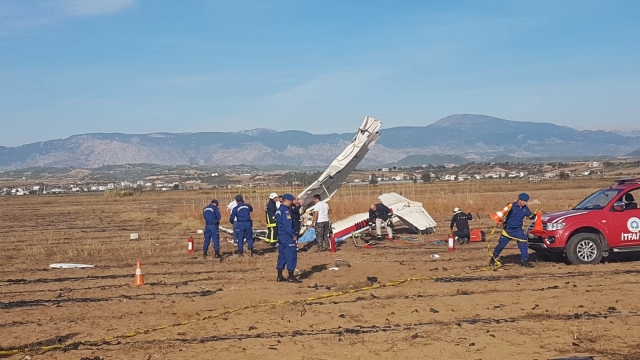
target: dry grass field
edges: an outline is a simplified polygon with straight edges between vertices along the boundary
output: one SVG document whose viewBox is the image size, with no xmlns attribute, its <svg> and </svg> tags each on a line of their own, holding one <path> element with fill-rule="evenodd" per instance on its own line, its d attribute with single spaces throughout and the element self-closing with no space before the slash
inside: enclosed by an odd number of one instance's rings
<svg viewBox="0 0 640 360">
<path fill-rule="evenodd" d="M 481 215 L 471 226 L 492 230 L 488 215 L 527 190 L 545 212 L 568 208 L 593 191 L 612 182 L 606 179 L 564 182 L 472 182 L 444 184 L 345 187 L 330 203 L 334 220 L 363 211 L 383 192 L 394 191 L 422 203 L 440 225 L 436 234 L 421 237 L 400 230 L 400 236 L 420 237 L 420 241 L 386 242 L 370 249 L 358 248 L 348 241 L 335 254 L 300 251 L 298 264 L 302 285 L 275 283 L 275 251 L 261 242 L 257 257 L 236 258 L 233 245 L 223 240 L 224 261 L 201 259 L 201 208 L 214 197 L 220 199 L 222 209 L 237 192 L 233 191 L 145 193 L 141 196 L 114 198 L 96 195 L 0 197 L 0 347 L 3 351 L 78 342 L 62 350 L 8 356 L 13 359 L 367 359 L 554 359 L 588 355 L 596 359 L 640 359 L 637 337 L 640 306 L 633 299 L 640 294 L 638 263 L 627 257 L 592 266 L 570 266 L 560 263 L 537 261 L 533 270 L 517 267 L 518 253 L 513 243 L 504 252 L 506 266 L 497 271 L 481 270 L 489 261 L 486 242 L 460 246 L 453 252 L 428 241 L 446 237 L 452 207 L 457 206 Z M 264 224 L 263 210 L 269 190 L 244 191 L 245 199 L 254 205 L 256 228 Z M 52 270 L 47 265 L 56 262 L 88 263 L 96 266 L 91 269 Z M 136 259 L 141 259 L 146 286 L 132 287 Z M 366 288 L 374 276 L 382 284 L 399 279 L 422 278 L 390 286 Z M 349 261 L 352 267 L 329 270 L 338 258 Z M 187 237 L 196 238 L 196 254 L 187 254 Z M 138 240 L 128 239 L 132 232 L 141 234 Z M 275 189 L 297 193 L 302 189 Z M 437 253 L 442 257 L 434 261 L 430 256 Z M 329 293 L 339 294 L 332 297 L 319 297 Z M 133 337 L 120 336 L 138 331 Z"/>
</svg>

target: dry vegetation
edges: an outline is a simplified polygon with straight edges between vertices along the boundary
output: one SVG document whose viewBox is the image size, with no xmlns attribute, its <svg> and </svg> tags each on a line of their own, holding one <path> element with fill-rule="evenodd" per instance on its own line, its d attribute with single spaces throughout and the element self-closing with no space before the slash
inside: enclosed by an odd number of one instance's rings
<svg viewBox="0 0 640 360">
<path fill-rule="evenodd" d="M 489 229 L 488 214 L 527 190 L 546 212 L 567 208 L 595 190 L 612 182 L 606 179 L 580 182 L 472 182 L 419 185 L 346 187 L 330 202 L 334 219 L 361 212 L 383 192 L 393 191 L 423 203 L 439 224 L 440 231 L 413 244 L 386 243 L 367 251 L 345 243 L 337 254 L 299 252 L 299 267 L 305 279 L 302 286 L 274 283 L 275 252 L 264 244 L 259 244 L 260 254 L 253 258 L 236 259 L 231 244 L 223 242 L 224 262 L 203 261 L 198 254 L 187 254 L 187 237 L 194 236 L 201 250 L 201 209 L 213 198 L 219 199 L 223 208 L 236 194 L 236 190 L 197 192 L 170 191 L 131 196 L 78 195 L 0 198 L 0 240 L 4 250 L 0 255 L 0 349 L 94 339 L 208 316 L 233 308 L 272 301 L 297 299 L 364 286 L 373 275 L 382 282 L 411 277 L 437 277 L 439 281 L 427 280 L 305 303 L 262 307 L 116 341 L 59 352 L 29 355 L 34 359 L 209 359 L 213 354 L 227 358 L 268 359 L 296 358 L 359 359 L 370 358 L 481 359 L 545 359 L 589 354 L 599 359 L 640 359 L 634 335 L 639 324 L 639 306 L 633 301 L 638 281 L 637 263 L 623 259 L 595 266 L 573 267 L 561 263 L 537 262 L 535 269 L 523 269 L 513 264 L 518 258 L 515 246 L 507 247 L 505 269 L 497 272 L 478 271 L 459 277 L 462 273 L 482 268 L 487 263 L 486 243 L 474 243 L 451 252 L 427 241 L 444 236 L 453 206 L 472 210 L 482 216 L 473 225 Z M 262 212 L 269 190 L 243 191 L 244 198 L 255 206 L 257 228 L 264 223 Z M 54 262 L 93 263 L 97 268 L 84 270 L 49 270 L 47 265 Z M 131 286 L 136 259 L 141 259 L 147 285 L 138 289 Z M 328 271 L 338 257 L 350 261 L 352 267 Z M 278 192 L 299 193 L 302 189 L 274 189 Z M 128 240 L 131 232 L 140 233 L 140 240 Z M 441 254 L 440 260 L 430 260 L 433 253 Z M 400 230 L 400 236 L 414 236 Z"/>
</svg>

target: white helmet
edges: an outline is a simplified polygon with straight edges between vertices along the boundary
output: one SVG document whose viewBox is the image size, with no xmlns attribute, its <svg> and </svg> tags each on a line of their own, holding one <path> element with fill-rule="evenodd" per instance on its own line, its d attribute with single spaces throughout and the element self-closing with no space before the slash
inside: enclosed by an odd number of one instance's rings
<svg viewBox="0 0 640 360">
<path fill-rule="evenodd" d="M 277 193 L 272 193 L 269 195 L 269 199 L 274 199 L 278 197 Z"/>
<path fill-rule="evenodd" d="M 454 213 L 458 213 L 462 211 L 457 207 L 456 206 L 453 210 Z"/>
</svg>

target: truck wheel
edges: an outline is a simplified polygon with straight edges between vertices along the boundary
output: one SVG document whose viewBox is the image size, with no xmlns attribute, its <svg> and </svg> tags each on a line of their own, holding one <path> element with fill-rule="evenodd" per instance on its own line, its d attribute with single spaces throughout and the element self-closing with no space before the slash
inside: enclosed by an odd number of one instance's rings
<svg viewBox="0 0 640 360">
<path fill-rule="evenodd" d="M 582 233 L 573 236 L 569 241 L 566 248 L 566 252 L 567 258 L 571 264 L 577 265 L 580 264 L 597 264 L 602 260 L 603 254 L 598 236 L 594 234 L 586 233 Z"/>
</svg>

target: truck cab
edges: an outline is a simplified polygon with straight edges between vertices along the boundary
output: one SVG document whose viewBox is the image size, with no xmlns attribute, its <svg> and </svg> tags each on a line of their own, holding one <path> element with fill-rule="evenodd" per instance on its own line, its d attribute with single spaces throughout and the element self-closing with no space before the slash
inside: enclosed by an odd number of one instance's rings
<svg viewBox="0 0 640 360">
<path fill-rule="evenodd" d="M 599 190 L 590 195 L 570 210 L 542 215 L 543 231 L 533 233 L 533 223 L 527 231 L 528 243 L 529 248 L 539 253 L 555 256 L 565 256 L 571 264 L 594 264 L 598 263 L 612 252 L 640 251 L 640 209 L 638 205 L 640 198 L 640 177 L 630 179 L 619 179 L 611 187 Z"/>
</svg>

